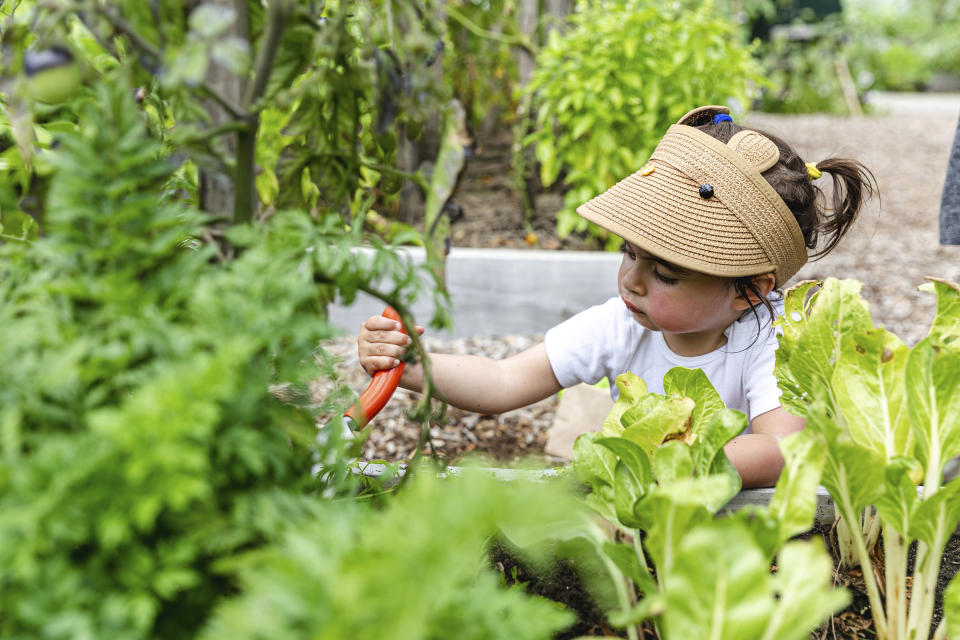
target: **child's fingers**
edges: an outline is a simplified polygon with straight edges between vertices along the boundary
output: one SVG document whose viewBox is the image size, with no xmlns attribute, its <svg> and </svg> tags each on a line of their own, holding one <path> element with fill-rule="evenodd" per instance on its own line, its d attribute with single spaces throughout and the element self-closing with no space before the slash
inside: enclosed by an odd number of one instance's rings
<svg viewBox="0 0 960 640">
<path fill-rule="evenodd" d="M 394 358 L 379 356 L 374 357 L 372 356 L 361 361 L 362 366 L 366 370 L 368 374 L 372 375 L 378 371 L 391 369 L 399 365 L 400 362 L 398 358 Z"/>
<path fill-rule="evenodd" d="M 381 331 L 392 330 L 400 332 L 403 326 L 400 322 L 378 315 L 372 316 L 362 323 L 362 328 L 371 331 Z M 418 334 L 423 335 L 425 331 L 424 326 L 416 325 L 416 330 Z"/>
<path fill-rule="evenodd" d="M 403 324 L 382 316 L 372 316 L 362 323 L 358 338 L 358 349 L 361 366 L 371 375 L 377 371 L 396 367 L 399 363 L 411 341 L 410 337 L 401 331 Z M 417 326 L 416 331 L 422 335 L 425 327 Z"/>
<path fill-rule="evenodd" d="M 384 341 L 378 341 L 376 342 L 362 342 L 359 347 L 361 359 L 366 358 L 387 357 L 400 359 L 406 350 L 406 345 L 400 345 Z M 410 339 L 406 336 L 402 336 L 408 340 Z"/>
<path fill-rule="evenodd" d="M 372 316 L 362 323 L 362 327 L 372 331 L 381 330 L 393 330 L 400 331 L 403 325 L 399 322 L 383 316 L 377 315 L 376 316 Z"/>
</svg>

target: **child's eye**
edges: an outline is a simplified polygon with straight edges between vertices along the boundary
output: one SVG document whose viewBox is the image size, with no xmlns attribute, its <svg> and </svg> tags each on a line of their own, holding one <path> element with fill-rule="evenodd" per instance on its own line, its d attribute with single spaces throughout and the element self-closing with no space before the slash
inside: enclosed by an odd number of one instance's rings
<svg viewBox="0 0 960 640">
<path fill-rule="evenodd" d="M 674 284 L 678 282 L 677 278 L 670 277 L 663 274 L 655 268 L 652 271 L 655 278 L 661 282 L 669 285 Z"/>
<path fill-rule="evenodd" d="M 622 251 L 630 260 L 636 260 L 636 255 L 632 248 L 624 244 Z"/>
</svg>

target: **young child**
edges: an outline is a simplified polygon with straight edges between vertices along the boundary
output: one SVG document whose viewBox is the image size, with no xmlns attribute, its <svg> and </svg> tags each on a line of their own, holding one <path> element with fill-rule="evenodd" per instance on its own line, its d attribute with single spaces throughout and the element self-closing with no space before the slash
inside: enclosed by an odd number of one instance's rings
<svg viewBox="0 0 960 640">
<path fill-rule="evenodd" d="M 544 342 L 505 360 L 430 353 L 431 370 L 438 390 L 450 405 L 485 414 L 495 414 L 528 405 L 581 382 L 592 384 L 630 370 L 644 380 L 650 391 L 663 393 L 662 378 L 671 367 L 702 368 L 728 407 L 746 412 L 750 427 L 724 448 L 743 478 L 743 487 L 773 486 L 783 466 L 777 440 L 803 428 L 803 420 L 785 411 L 773 372 L 777 340 L 770 323 L 783 303 L 776 291 L 806 263 L 810 248 L 816 258 L 829 252 L 846 232 L 863 204 L 876 190 L 871 173 L 857 161 L 836 158 L 808 164 L 780 139 L 734 124 L 725 106 L 706 106 L 692 110 L 666 132 L 646 166 L 578 208 L 582 216 L 624 239 L 625 247 L 617 283 L 620 296 L 578 314 L 546 332 Z M 358 339 L 360 363 L 368 373 L 396 366 L 410 341 L 397 322 L 376 315 L 363 322 Z M 813 183 L 824 171 L 833 174 L 833 208 L 826 208 L 822 191 Z M 407 366 L 400 383 L 407 389 L 422 390 L 422 367 Z M 614 401 L 619 391 L 611 384 Z"/>
</svg>

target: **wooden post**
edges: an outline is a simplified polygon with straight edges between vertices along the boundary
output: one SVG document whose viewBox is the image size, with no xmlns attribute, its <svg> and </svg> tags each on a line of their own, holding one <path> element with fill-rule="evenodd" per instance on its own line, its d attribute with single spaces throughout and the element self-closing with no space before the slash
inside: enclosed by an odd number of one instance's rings
<svg viewBox="0 0 960 640">
<path fill-rule="evenodd" d="M 200 168 L 198 172 L 199 202 L 200 209 L 211 214 L 221 214 L 233 218 L 235 195 L 235 186 L 234 176 L 207 168 Z M 210 64 L 207 76 L 207 83 L 234 104 L 240 104 L 244 91 L 243 80 L 219 64 Z M 237 0 L 211 0 L 213 4 L 236 12 L 236 18 L 231 28 L 232 34 L 245 40 L 249 38 L 246 11 Z M 233 115 L 213 99 L 208 99 L 203 101 L 211 120 L 209 126 L 215 128 L 234 119 Z M 235 158 L 237 150 L 237 138 L 235 133 L 228 133 L 221 138 L 227 156 Z"/>
<path fill-rule="evenodd" d="M 519 0 L 518 23 L 520 30 L 531 39 L 535 41 L 534 34 L 537 27 L 539 15 L 538 0 Z M 521 87 L 527 85 L 531 79 L 534 67 L 534 58 L 530 52 L 522 48 L 518 48 L 518 83 Z"/>
<path fill-rule="evenodd" d="M 573 6 L 573 0 L 545 0 L 544 4 L 545 18 L 543 21 L 544 35 L 554 30 L 562 31 L 562 29 L 566 16 L 572 12 Z M 543 41 L 546 42 L 546 36 Z"/>
</svg>

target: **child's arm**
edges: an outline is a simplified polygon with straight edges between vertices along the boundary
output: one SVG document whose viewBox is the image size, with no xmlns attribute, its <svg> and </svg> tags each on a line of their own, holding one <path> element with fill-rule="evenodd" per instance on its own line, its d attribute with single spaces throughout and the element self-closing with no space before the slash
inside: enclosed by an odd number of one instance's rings
<svg viewBox="0 0 960 640">
<path fill-rule="evenodd" d="M 484 414 L 496 414 L 528 405 L 548 397 L 562 388 L 555 376 L 549 362 L 544 345 L 541 343 L 509 358 L 497 360 L 476 356 L 441 354 L 429 354 L 431 373 L 438 392 L 446 402 L 458 408 Z M 394 368 L 410 342 L 409 337 L 400 332 L 399 323 L 381 316 L 374 316 L 365 321 L 358 336 L 358 349 L 361 365 L 370 374 L 378 370 Z M 420 392 L 423 387 L 423 367 L 418 364 L 405 367 L 400 386 Z"/>
<path fill-rule="evenodd" d="M 739 435 L 724 447 L 725 452 L 740 474 L 745 488 L 774 486 L 784 465 L 784 461 L 778 443 L 780 439 L 803 428 L 805 420 L 791 414 L 782 406 L 755 417 L 751 422 L 752 433 Z"/>
</svg>

